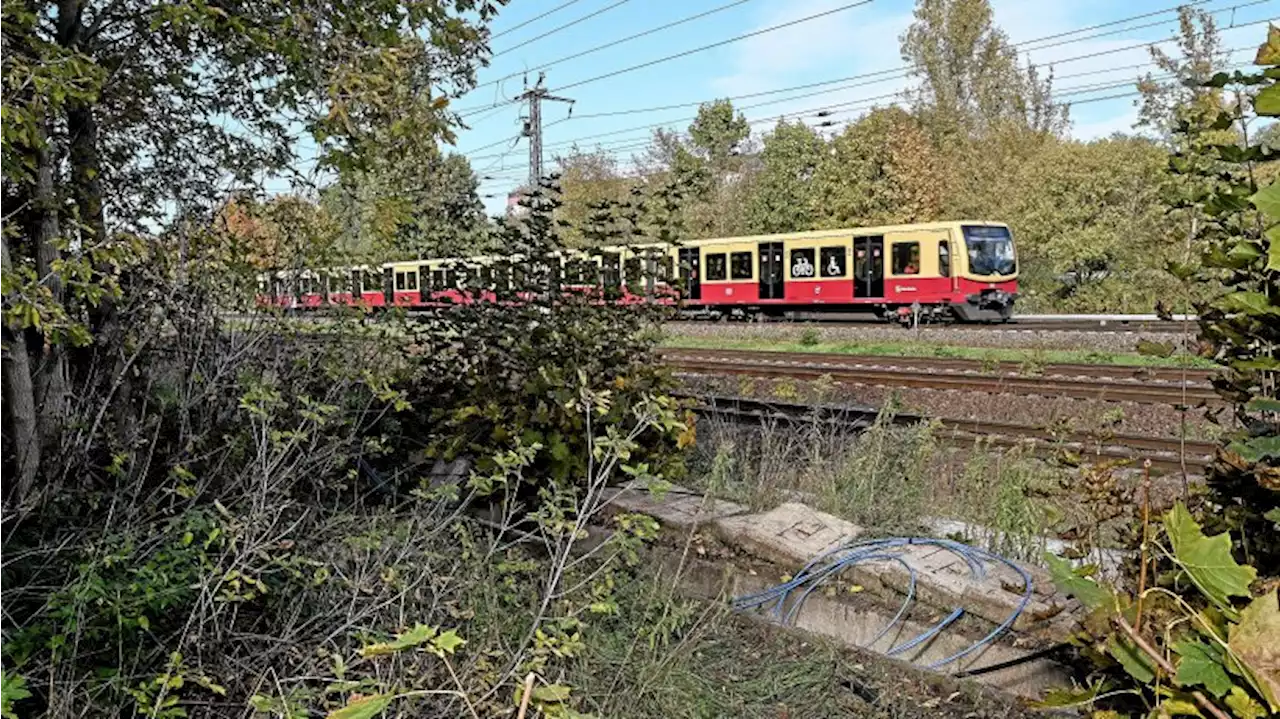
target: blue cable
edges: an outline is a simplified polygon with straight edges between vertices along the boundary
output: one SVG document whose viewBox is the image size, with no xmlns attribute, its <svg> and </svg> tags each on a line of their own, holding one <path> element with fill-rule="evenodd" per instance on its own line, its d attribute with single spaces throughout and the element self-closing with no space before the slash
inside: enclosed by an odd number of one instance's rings
<svg viewBox="0 0 1280 719">
<path fill-rule="evenodd" d="M 1032 578 L 1028 572 L 1010 560 L 982 549 L 950 540 L 915 537 L 899 537 L 856 541 L 837 546 L 822 553 L 808 562 L 792 579 L 759 592 L 734 598 L 733 605 L 736 609 L 745 610 L 773 605 L 773 615 L 780 624 L 793 625 L 800 609 L 809 595 L 829 577 L 857 564 L 868 561 L 893 561 L 903 566 L 909 575 L 906 598 L 895 615 L 866 646 L 874 645 L 901 621 L 916 596 L 917 572 L 898 553 L 908 546 L 931 545 L 945 549 L 964 559 L 973 577 L 978 580 L 985 578 L 987 562 L 1004 564 L 1016 572 L 1023 580 L 1023 594 L 1018 605 L 1005 620 L 979 641 L 952 655 L 929 665 L 929 669 L 938 669 L 988 645 L 1013 625 L 1029 604 L 1032 596 Z M 964 614 L 963 608 L 956 608 L 939 622 L 919 635 L 887 650 L 887 656 L 897 655 L 934 638 Z M 792 593 L 804 587 L 784 616 L 783 612 Z"/>
</svg>

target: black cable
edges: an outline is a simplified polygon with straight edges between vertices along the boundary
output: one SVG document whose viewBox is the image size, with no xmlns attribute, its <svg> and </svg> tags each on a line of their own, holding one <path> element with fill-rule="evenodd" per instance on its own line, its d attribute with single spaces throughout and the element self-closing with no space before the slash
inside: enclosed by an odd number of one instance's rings
<svg viewBox="0 0 1280 719">
<path fill-rule="evenodd" d="M 977 676 L 1017 666 L 1050 656 L 1072 646 L 1069 642 L 1062 642 L 1018 658 L 974 669 L 970 669 L 950 674 L 951 678 L 961 678 Z"/>
<path fill-rule="evenodd" d="M 614 47 L 639 38 L 689 22 L 700 19 L 745 3 L 752 0 L 735 0 L 724 5 L 653 28 L 607 43 L 529 68 L 523 72 L 532 72 L 546 69 L 555 65 L 609 48 Z M 506 79 L 517 76 L 522 73 L 513 73 L 502 78 L 479 85 L 473 89 L 477 89 L 498 83 Z M 1203 2 L 1209 0 L 1199 0 Z"/>
<path fill-rule="evenodd" d="M 523 42 L 493 54 L 491 57 L 495 58 L 508 53 L 542 39 L 597 16 L 622 5 L 631 0 L 617 0 L 617 2 L 565 24 L 548 31 Z"/>
<path fill-rule="evenodd" d="M 857 7 L 869 4 L 873 0 L 860 0 L 836 8 L 758 30 L 731 38 L 681 52 L 568 84 L 558 87 L 553 91 L 558 92 L 648 67 L 736 42 L 753 37 L 827 16 Z"/>
<path fill-rule="evenodd" d="M 537 21 L 573 4 L 581 0 L 568 0 L 568 1 L 528 20 L 522 22 L 499 33 L 490 36 L 490 40 L 503 36 Z"/>
</svg>

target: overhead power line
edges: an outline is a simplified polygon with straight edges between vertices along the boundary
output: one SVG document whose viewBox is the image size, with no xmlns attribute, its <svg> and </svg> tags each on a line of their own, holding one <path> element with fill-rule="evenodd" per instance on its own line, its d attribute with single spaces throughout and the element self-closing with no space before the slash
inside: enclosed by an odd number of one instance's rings
<svg viewBox="0 0 1280 719">
<path fill-rule="evenodd" d="M 539 70 L 544 70 L 558 64 L 582 57 L 602 50 L 607 49 L 665 30 L 712 15 L 743 4 L 752 0 L 735 0 L 728 3 L 694 15 L 690 16 L 609 42 L 529 68 L 522 72 L 531 72 Z M 522 73 L 513 73 L 498 79 L 477 85 L 476 89 L 496 84 L 513 77 L 517 76 Z M 1199 0 L 1203 2 L 1209 0 Z"/>
<path fill-rule="evenodd" d="M 652 66 L 712 49 L 753 37 L 772 32 L 871 3 L 874 0 L 859 0 L 836 8 L 758 30 L 674 54 L 641 63 L 558 87 L 553 91 L 558 92 Z M 479 107 L 460 113 L 464 116 L 502 105 L 496 102 L 495 104 Z M 513 101 L 506 101 L 505 104 L 513 104 Z"/>
<path fill-rule="evenodd" d="M 547 145 L 546 149 L 565 146 L 587 140 L 655 129 L 673 124 L 695 121 L 696 115 L 666 121 L 619 129 L 580 137 Z M 1162 40 L 1120 47 L 1066 58 L 1056 61 L 1052 65 L 1062 65 L 1074 62 L 1175 41 L 1177 37 L 1173 36 Z M 825 92 L 794 96 L 764 103 L 759 103 L 738 108 L 743 110 L 811 96 L 844 90 L 860 85 L 851 85 L 830 89 Z M 1118 68 L 1107 68 L 1105 69 L 1061 76 L 1062 79 L 1114 72 Z M 1237 26 L 1237 30 L 1271 21 L 1270 20 L 1263 20 Z M 631 109 L 627 114 L 639 114 L 645 112 L 645 108 Z M 1231 53 L 1238 52 L 1247 48 L 1242 47 L 1227 51 Z M 902 78 L 890 77 L 879 81 L 884 81 Z M 788 90 L 800 89 L 807 86 L 799 86 Z M 472 159 L 487 159 L 483 156 Z M 879 71 L 883 74 L 893 71 Z M 1139 67 L 1153 63 L 1145 63 Z M 574 119 L 582 119 L 581 115 Z M 875 83 L 861 83 L 862 85 Z M 702 104 L 712 100 L 705 100 Z"/>
<path fill-rule="evenodd" d="M 490 40 L 498 38 L 533 23 L 558 11 L 579 2 L 581 0 L 569 0 L 530 19 L 524 21 L 501 32 L 491 35 Z"/>
<path fill-rule="evenodd" d="M 498 57 L 530 44 L 609 11 L 618 7 L 630 1 L 631 0 L 618 0 L 617 2 L 565 24 L 552 29 L 542 34 L 493 54 L 492 57 Z"/>
</svg>

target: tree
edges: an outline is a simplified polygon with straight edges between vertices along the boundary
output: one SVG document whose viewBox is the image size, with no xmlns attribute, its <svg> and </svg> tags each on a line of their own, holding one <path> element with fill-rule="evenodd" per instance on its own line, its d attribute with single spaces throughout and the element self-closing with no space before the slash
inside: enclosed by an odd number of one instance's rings
<svg viewBox="0 0 1280 719">
<path fill-rule="evenodd" d="M 942 170 L 943 164 L 917 120 L 900 108 L 875 110 L 851 124 L 832 140 L 817 169 L 814 180 L 816 209 L 819 225 L 831 227 L 865 224 L 886 224 L 929 221 L 937 218 L 947 180 Z"/>
<path fill-rule="evenodd" d="M 417 158 L 379 156 L 376 162 L 368 162 L 365 167 L 344 172 L 336 183 L 322 191 L 322 202 L 344 229 L 343 247 L 350 253 L 381 260 L 452 256 L 483 253 L 488 236 L 483 204 L 478 193 L 479 181 L 465 156 L 454 153 L 445 155 L 433 147 L 426 147 L 425 157 Z"/>
<path fill-rule="evenodd" d="M 920 84 L 913 92 L 917 112 L 936 142 L 981 134 L 997 126 L 1008 124 L 1038 133 L 1059 133 L 1066 127 L 1066 110 L 1053 105 L 1051 98 L 1051 78 L 1041 78 L 1033 66 L 1023 70 L 1018 64 L 1017 53 L 1004 33 L 994 23 L 989 0 L 918 0 L 913 23 L 900 38 L 902 59 L 911 65 Z"/>
<path fill-rule="evenodd" d="M 130 262 L 130 242 L 141 236 L 155 236 L 181 218 L 187 228 L 195 218 L 208 222 L 230 183 L 250 187 L 273 175 L 296 176 L 298 130 L 306 131 L 318 149 L 320 167 L 359 168 L 374 149 L 389 153 L 437 143 L 457 121 L 447 102 L 474 83 L 474 69 L 485 50 L 484 24 L 497 10 L 492 0 L 415 0 L 329 5 L 292 0 L 271 3 L 157 4 L 140 0 L 65 0 L 51 7 L 27 1 L 4 4 L 4 199 L 23 209 L 5 235 L 6 268 L 5 317 L 9 347 L 44 360 L 30 365 L 34 382 L 18 377 L 21 362 L 6 363 L 5 386 L 12 407 L 34 406 L 42 420 L 38 437 L 18 430 L 12 435 L 23 445 L 56 445 L 74 382 L 129 382 L 124 352 L 129 331 L 112 312 L 118 274 Z M 36 463 L 24 462 L 19 488 L 32 486 Z M 85 346 L 70 365 L 66 346 Z M 99 359 L 110 364 L 104 372 L 90 369 Z M 25 417 L 12 420 L 15 428 L 34 424 Z M 171 236 L 182 246 L 189 234 L 178 231 Z M 40 456 L 32 446 L 23 456 Z"/>
<path fill-rule="evenodd" d="M 758 157 L 761 167 L 748 203 L 748 225 L 751 231 L 762 233 L 791 232 L 812 229 L 819 215 L 815 175 L 828 150 L 827 142 L 811 128 L 801 122 L 789 123 L 782 119 L 762 140 L 762 149 Z"/>
<path fill-rule="evenodd" d="M 699 157 L 706 161 L 714 173 L 719 174 L 729 171 L 734 164 L 733 159 L 743 148 L 750 135 L 750 125 L 740 111 L 735 112 L 731 100 L 721 99 L 700 106 L 695 120 L 689 127 L 688 133 L 690 149 Z"/>
<path fill-rule="evenodd" d="M 1215 21 L 1210 13 L 1188 6 L 1179 7 L 1180 28 L 1177 54 L 1172 54 L 1153 44 L 1149 50 L 1153 61 L 1165 78 L 1161 79 L 1150 73 L 1141 78 L 1137 87 L 1141 95 L 1137 127 L 1151 128 L 1164 142 L 1173 142 L 1177 136 L 1176 129 L 1180 122 L 1202 122 L 1207 118 L 1213 118 L 1225 107 L 1221 87 L 1206 87 L 1206 82 L 1225 67 L 1225 59 Z"/>
<path fill-rule="evenodd" d="M 581 246 L 585 241 L 582 231 L 592 214 L 592 208 L 603 202 L 620 202 L 628 197 L 630 186 L 628 180 L 621 174 L 615 157 L 603 149 L 587 152 L 574 145 L 566 155 L 555 157 L 560 179 L 562 205 L 557 209 L 556 218 L 571 223 L 564 240 L 570 246 Z"/>
<path fill-rule="evenodd" d="M 1170 258 L 1164 236 L 1167 219 L 1161 210 L 1161 181 L 1167 165 L 1166 151 L 1147 139 L 1122 137 L 1092 142 L 1048 142 L 1018 170 L 1015 185 L 1021 188 L 1006 218 L 1017 229 L 1024 283 L 1039 291 L 1047 291 L 1079 310 L 1102 311 L 1133 307 L 1147 311 L 1171 286 L 1162 266 Z"/>
</svg>

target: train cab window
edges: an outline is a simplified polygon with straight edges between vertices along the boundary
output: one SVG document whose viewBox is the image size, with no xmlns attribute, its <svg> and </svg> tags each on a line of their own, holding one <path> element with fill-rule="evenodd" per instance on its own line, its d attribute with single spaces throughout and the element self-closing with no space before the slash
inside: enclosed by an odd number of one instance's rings
<svg viewBox="0 0 1280 719">
<path fill-rule="evenodd" d="M 643 287 L 644 279 L 641 258 L 632 256 L 626 259 L 624 263 L 624 281 L 628 287 L 635 288 Z"/>
<path fill-rule="evenodd" d="M 406 280 L 404 272 L 395 272 L 395 291 L 402 291 L 406 290 Z"/>
<path fill-rule="evenodd" d="M 447 282 L 446 271 L 443 269 L 435 269 L 431 271 L 431 286 L 437 289 L 447 289 Z"/>
<path fill-rule="evenodd" d="M 707 254 L 705 260 L 706 265 L 705 280 L 710 281 L 725 280 L 727 277 L 727 261 L 726 254 L 723 253 Z"/>
<path fill-rule="evenodd" d="M 416 291 L 418 288 L 418 275 L 415 270 L 411 270 L 406 273 L 406 289 L 409 291 Z"/>
<path fill-rule="evenodd" d="M 481 287 L 487 289 L 493 284 L 493 267 L 486 265 L 479 268 L 479 282 Z"/>
<path fill-rule="evenodd" d="M 903 242 L 892 244 L 892 272 L 896 275 L 915 275 L 920 273 L 920 246 L 918 242 Z"/>
<path fill-rule="evenodd" d="M 949 243 L 945 240 L 941 240 L 938 249 L 939 271 L 943 277 L 949 277 L 951 273 L 951 264 L 949 248 Z"/>
<path fill-rule="evenodd" d="M 794 279 L 807 279 L 815 277 L 815 249 L 796 249 L 791 251 L 791 277 Z"/>
<path fill-rule="evenodd" d="M 383 292 L 383 283 L 382 279 L 378 273 L 373 271 L 365 271 L 362 283 L 364 293 Z"/>
<path fill-rule="evenodd" d="M 753 252 L 733 252 L 730 258 L 730 268 L 731 278 L 735 280 L 748 280 L 752 279 L 753 273 Z"/>
<path fill-rule="evenodd" d="M 824 247 L 820 249 L 819 265 L 820 275 L 825 278 L 843 278 L 846 273 L 847 253 L 844 247 L 838 246 L 834 247 Z"/>
<path fill-rule="evenodd" d="M 494 289 L 503 292 L 509 291 L 510 287 L 510 276 L 509 272 L 510 268 L 507 265 L 503 264 L 492 267 L 493 275 Z"/>
</svg>

